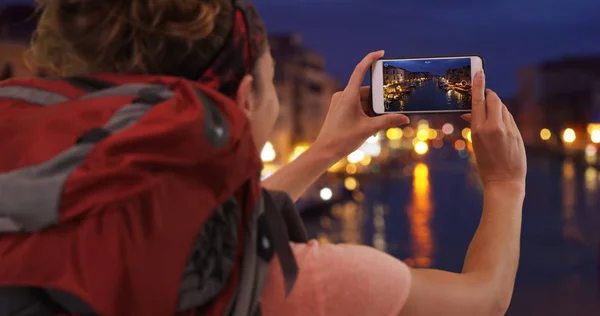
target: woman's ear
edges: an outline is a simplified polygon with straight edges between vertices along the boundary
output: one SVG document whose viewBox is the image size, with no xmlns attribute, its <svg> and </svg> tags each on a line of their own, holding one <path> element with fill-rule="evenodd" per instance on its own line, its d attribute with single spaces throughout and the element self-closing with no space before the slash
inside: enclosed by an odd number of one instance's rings
<svg viewBox="0 0 600 316">
<path fill-rule="evenodd" d="M 254 80 L 253 76 L 248 74 L 244 76 L 239 86 L 237 91 L 235 100 L 237 104 L 246 114 L 249 119 L 254 107 L 254 103 L 255 101 L 253 93 L 253 80 Z"/>
</svg>

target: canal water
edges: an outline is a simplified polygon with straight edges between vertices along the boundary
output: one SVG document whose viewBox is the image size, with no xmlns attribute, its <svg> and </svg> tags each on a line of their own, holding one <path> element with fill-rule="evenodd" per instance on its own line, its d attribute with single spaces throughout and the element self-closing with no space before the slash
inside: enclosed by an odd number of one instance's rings
<svg viewBox="0 0 600 316">
<path fill-rule="evenodd" d="M 443 110 L 448 110 L 467 109 L 470 105 L 470 97 L 461 93 L 452 90 L 446 91 L 438 87 L 436 80 L 428 80 L 417 85 L 412 92 L 389 104 L 388 111 L 409 111 L 430 110 L 434 110 L 438 111 Z"/>
<path fill-rule="evenodd" d="M 471 163 L 457 155 L 453 158 L 445 158 L 433 151 L 426 160 L 410 167 L 382 169 L 380 173 L 361 180 L 359 202 L 340 202 L 324 213 L 308 221 L 309 235 L 324 242 L 344 242 L 370 245 L 387 252 L 414 267 L 435 268 L 459 272 L 470 241 L 475 231 L 481 214 L 482 192 Z M 522 243 L 520 265 L 512 304 L 508 315 L 600 315 L 600 193 L 600 178 L 597 170 L 549 157 L 537 157 L 529 159 L 528 186 L 523 215 Z"/>
</svg>

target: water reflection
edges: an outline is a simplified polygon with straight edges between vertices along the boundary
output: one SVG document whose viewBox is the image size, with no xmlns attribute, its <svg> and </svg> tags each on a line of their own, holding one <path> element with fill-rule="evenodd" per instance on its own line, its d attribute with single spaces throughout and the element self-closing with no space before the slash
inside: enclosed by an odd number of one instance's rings
<svg viewBox="0 0 600 316">
<path fill-rule="evenodd" d="M 586 207 L 594 207 L 597 203 L 597 197 L 598 183 L 600 180 L 598 177 L 598 171 L 592 167 L 588 167 L 585 171 L 584 177 L 585 177 L 586 202 Z"/>
<path fill-rule="evenodd" d="M 325 242 L 330 242 L 333 238 L 333 242 L 340 242 L 348 244 L 362 244 L 362 236 L 361 232 L 362 224 L 362 206 L 352 201 L 346 202 L 346 203 L 334 205 L 331 210 L 332 215 L 340 225 L 339 234 L 339 238 L 335 238 L 335 236 L 319 235 L 320 239 Z M 327 222 L 327 220 L 322 220 L 321 226 L 324 227 L 323 222 Z"/>
<path fill-rule="evenodd" d="M 409 221 L 413 257 L 406 259 L 406 263 L 412 266 L 424 268 L 431 267 L 432 263 L 432 257 L 434 246 L 430 224 L 432 213 L 432 200 L 430 194 L 429 170 L 426 164 L 420 163 L 415 166 L 413 173 L 413 189 L 411 201 L 407 209 L 407 213 Z"/>
<path fill-rule="evenodd" d="M 583 237 L 579 228 L 575 215 L 577 192 L 577 184 L 575 174 L 575 167 L 572 161 L 568 160 L 564 160 L 562 167 L 562 176 L 563 214 L 563 220 L 564 224 L 563 229 L 563 237 L 568 240 L 575 241 L 582 241 Z"/>
<path fill-rule="evenodd" d="M 378 204 L 374 206 L 373 212 L 374 214 L 373 221 L 374 225 L 373 246 L 377 249 L 385 252 L 387 249 L 386 235 L 385 228 L 385 208 L 383 204 Z"/>
</svg>

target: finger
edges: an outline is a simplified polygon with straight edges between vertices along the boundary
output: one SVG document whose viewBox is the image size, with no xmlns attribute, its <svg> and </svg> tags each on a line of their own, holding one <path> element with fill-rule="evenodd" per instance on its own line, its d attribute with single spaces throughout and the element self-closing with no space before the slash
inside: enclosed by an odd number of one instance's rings
<svg viewBox="0 0 600 316">
<path fill-rule="evenodd" d="M 386 114 L 373 118 L 374 124 L 371 125 L 375 128 L 370 134 L 373 134 L 381 130 L 407 124 L 411 121 L 406 115 L 400 114 Z"/>
<path fill-rule="evenodd" d="M 461 115 L 461 118 L 466 121 L 469 122 L 471 122 L 472 118 L 472 114 L 465 114 Z"/>
<path fill-rule="evenodd" d="M 369 86 L 362 86 L 360 89 L 360 97 L 361 101 L 370 99 L 371 93 L 371 87 Z"/>
<path fill-rule="evenodd" d="M 486 92 L 487 121 L 498 124 L 502 122 L 502 110 L 503 106 L 502 102 L 499 97 L 495 92 L 490 89 L 487 89 Z"/>
<path fill-rule="evenodd" d="M 365 77 L 367 72 L 373 63 L 384 56 L 384 50 L 379 50 L 381 51 L 373 52 L 364 57 L 362 61 L 356 66 L 351 76 L 347 87 L 359 89 Z"/>
<path fill-rule="evenodd" d="M 510 127 L 511 125 L 514 129 L 518 130 L 518 127 L 515 120 L 514 121 L 514 117 L 513 115 L 509 113 L 510 117 L 509 115 L 510 121 Z"/>
<path fill-rule="evenodd" d="M 502 111 L 502 120 L 507 127 L 511 127 L 510 117 L 511 115 L 507 108 L 505 104 L 503 104 L 501 105 Z"/>
<path fill-rule="evenodd" d="M 485 98 L 485 76 L 483 70 L 479 70 L 475 75 L 473 84 L 472 93 L 472 107 L 471 122 L 474 124 L 479 124 L 483 123 L 486 119 Z"/>
<path fill-rule="evenodd" d="M 331 101 L 331 105 L 333 105 L 337 103 L 342 93 L 343 92 L 339 91 L 335 93 L 332 96 Z"/>
<path fill-rule="evenodd" d="M 519 130 L 517 125 L 514 119 L 514 117 L 509 111 L 508 114 L 508 125 L 507 123 L 508 128 L 512 129 L 516 134 L 520 135 L 520 130 Z"/>
</svg>

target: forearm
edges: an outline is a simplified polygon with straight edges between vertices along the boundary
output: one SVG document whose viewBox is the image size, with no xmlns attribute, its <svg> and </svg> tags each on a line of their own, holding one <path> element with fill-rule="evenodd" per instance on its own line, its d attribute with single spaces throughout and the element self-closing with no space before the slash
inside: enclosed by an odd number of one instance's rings
<svg viewBox="0 0 600 316">
<path fill-rule="evenodd" d="M 484 209 L 479 226 L 469 248 L 464 262 L 463 273 L 478 279 L 488 285 L 487 287 L 493 291 L 492 295 L 502 301 L 502 305 L 507 305 L 511 298 L 519 260 L 521 224 L 522 218 L 522 209 L 524 197 L 524 185 L 506 185 L 493 185 L 486 188 L 484 195 Z"/>
<path fill-rule="evenodd" d="M 312 184 L 332 165 L 338 160 L 331 151 L 313 146 L 293 161 L 286 165 L 268 178 L 263 181 L 263 185 L 266 189 L 286 192 L 295 202 L 306 190 Z"/>
</svg>

